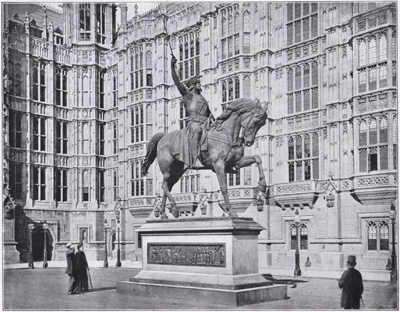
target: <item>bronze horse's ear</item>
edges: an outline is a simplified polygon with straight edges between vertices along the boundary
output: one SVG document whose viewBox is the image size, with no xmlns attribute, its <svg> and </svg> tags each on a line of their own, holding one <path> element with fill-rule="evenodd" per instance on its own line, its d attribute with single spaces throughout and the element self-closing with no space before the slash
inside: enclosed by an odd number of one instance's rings
<svg viewBox="0 0 400 312">
<path fill-rule="evenodd" d="M 259 99 L 257 99 L 256 102 L 256 109 L 259 110 L 263 107 L 262 106 Z"/>
<path fill-rule="evenodd" d="M 268 103 L 264 102 L 261 104 L 260 104 L 265 115 L 266 114 L 268 117 L 268 111 L 269 107 Z"/>
</svg>

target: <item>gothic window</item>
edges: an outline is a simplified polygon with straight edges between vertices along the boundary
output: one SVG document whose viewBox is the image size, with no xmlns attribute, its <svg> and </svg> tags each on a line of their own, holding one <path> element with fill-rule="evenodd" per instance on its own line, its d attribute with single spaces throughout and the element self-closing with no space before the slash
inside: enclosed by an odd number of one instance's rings
<svg viewBox="0 0 400 312">
<path fill-rule="evenodd" d="M 234 77 L 222 81 L 222 102 L 232 101 L 232 100 L 240 98 L 240 82 L 239 77 Z M 246 88 L 246 86 L 243 87 Z M 245 81 L 246 83 L 246 78 Z M 249 85 L 248 88 L 250 87 Z"/>
<path fill-rule="evenodd" d="M 97 43 L 104 44 L 105 44 L 106 35 L 106 4 L 96 4 L 96 29 L 97 35 L 96 37 Z"/>
<path fill-rule="evenodd" d="M 388 166 L 388 145 L 387 122 L 386 117 L 382 116 L 380 119 L 372 118 L 368 121 L 362 120 L 359 127 L 359 172 L 369 172 L 389 169 Z"/>
<path fill-rule="evenodd" d="M 222 26 L 222 37 L 221 39 L 222 57 L 223 60 L 229 57 L 231 57 L 240 53 L 240 15 L 236 6 L 234 12 L 232 12 L 232 7 L 227 9 L 229 11 L 227 19 L 226 16 L 226 10 L 222 11 L 222 20 L 221 18 Z M 245 30 L 249 25 L 249 18 L 248 12 L 243 13 L 244 24 L 243 26 Z M 248 29 L 247 32 L 251 32 Z"/>
<path fill-rule="evenodd" d="M 143 87 L 143 57 L 142 46 L 136 46 L 138 47 L 132 49 L 131 52 L 132 53 L 131 58 L 131 71 L 130 75 L 131 79 L 131 90 L 137 89 Z"/>
<path fill-rule="evenodd" d="M 117 126 L 118 126 L 117 122 L 114 122 L 113 125 L 113 154 L 117 154 L 118 150 L 118 130 Z M 143 136 L 143 133 L 142 134 Z"/>
<path fill-rule="evenodd" d="M 296 3 L 294 4 L 288 4 L 287 9 L 287 45 L 289 46 L 318 36 L 318 14 L 314 14 L 317 10 L 317 4 L 313 5 L 310 13 L 309 7 L 309 3 Z"/>
<path fill-rule="evenodd" d="M 179 37 L 179 42 L 182 42 L 184 45 L 184 54 L 182 51 L 182 56 L 179 62 L 179 78 L 182 80 L 188 79 L 195 76 L 200 74 L 200 50 L 199 31 L 193 31 L 189 33 Z"/>
<path fill-rule="evenodd" d="M 379 66 L 379 85 L 382 89 L 383 88 L 387 86 L 387 64 L 382 64 L 380 65 Z"/>
<path fill-rule="evenodd" d="M 68 86 L 67 71 L 59 68 L 57 68 L 56 71 L 56 105 L 67 107 L 68 103 L 67 97 L 68 93 Z"/>
<path fill-rule="evenodd" d="M 293 26 L 294 26 L 292 22 L 291 24 L 287 25 L 287 45 L 289 46 L 293 44 Z"/>
<path fill-rule="evenodd" d="M 181 193 L 186 193 L 199 192 L 200 188 L 200 176 L 201 175 L 195 174 L 186 173 L 182 176 L 180 185 L 181 189 Z"/>
<path fill-rule="evenodd" d="M 46 168 L 44 167 L 34 166 L 33 169 L 33 199 L 36 200 L 46 200 Z"/>
<path fill-rule="evenodd" d="M 289 3 L 288 5 L 287 3 L 287 20 L 288 22 L 293 20 L 293 3 Z"/>
<path fill-rule="evenodd" d="M 131 164 L 131 196 L 140 196 L 145 195 L 144 192 L 144 181 L 141 175 L 141 167 L 142 163 L 139 161 L 133 161 Z"/>
<path fill-rule="evenodd" d="M 294 138 L 289 136 L 288 141 L 288 178 L 289 182 L 309 180 L 313 179 L 315 180 L 319 178 L 319 149 L 318 134 L 313 133 L 309 134 L 299 135 Z"/>
<path fill-rule="evenodd" d="M 113 74 L 113 107 L 117 107 L 118 105 L 118 75 L 117 71 L 114 71 Z"/>
<path fill-rule="evenodd" d="M 83 154 L 87 154 L 90 152 L 90 148 L 89 143 L 90 145 L 90 139 L 89 124 L 86 122 L 85 121 L 82 125 L 82 152 Z"/>
<path fill-rule="evenodd" d="M 117 201 L 118 195 L 119 194 L 118 187 L 118 169 L 114 169 L 113 172 L 113 200 L 116 201 Z"/>
<path fill-rule="evenodd" d="M 99 144 L 98 142 L 99 149 L 98 153 L 100 154 L 98 155 L 104 155 L 104 148 L 105 144 L 104 129 L 105 125 L 103 123 L 99 123 L 98 128 L 99 129 L 98 136 Z"/>
<path fill-rule="evenodd" d="M 358 61 L 359 67 L 357 72 L 358 74 L 358 91 L 360 92 L 372 91 L 381 88 L 387 87 L 388 83 L 387 78 L 388 74 L 387 53 L 387 36 L 383 33 L 376 36 L 371 36 L 367 38 L 360 38 L 358 46 L 358 53 L 359 57 Z"/>
<path fill-rule="evenodd" d="M 33 117 L 33 149 L 37 151 L 46 151 L 46 119 L 43 117 Z"/>
<path fill-rule="evenodd" d="M 226 102 L 227 100 L 227 94 L 226 81 L 222 81 L 222 102 Z"/>
<path fill-rule="evenodd" d="M 10 185 L 11 193 L 14 199 L 22 199 L 22 170 L 23 166 L 21 164 L 10 162 L 10 173 L 9 171 Z"/>
<path fill-rule="evenodd" d="M 135 143 L 142 142 L 144 139 L 144 117 L 143 106 L 139 105 L 131 109 L 131 143 Z"/>
<path fill-rule="evenodd" d="M 146 140 L 148 141 L 152 138 L 153 134 L 153 124 L 152 111 L 152 107 L 151 105 L 147 105 L 146 108 Z"/>
<path fill-rule="evenodd" d="M 186 127 L 187 125 L 187 121 L 188 115 L 185 108 L 184 107 L 182 100 L 180 103 L 180 117 L 179 121 L 180 129 L 182 129 Z"/>
<path fill-rule="evenodd" d="M 379 62 L 386 61 L 387 59 L 387 38 L 385 34 L 381 34 L 379 38 Z"/>
<path fill-rule="evenodd" d="M 365 40 L 360 40 L 359 45 L 359 66 L 365 66 L 367 62 L 367 56 L 366 58 L 367 53 L 366 42 Z"/>
<path fill-rule="evenodd" d="M 90 4 L 79 4 L 80 27 L 80 40 L 83 41 L 89 41 L 91 40 L 90 35 L 90 14 Z"/>
<path fill-rule="evenodd" d="M 367 77 L 367 73 L 365 68 L 364 70 L 360 71 L 359 72 L 359 92 L 365 92 L 367 84 L 366 85 Z"/>
<path fill-rule="evenodd" d="M 105 174 L 104 170 L 99 170 L 98 173 L 98 202 L 101 203 L 105 201 Z"/>
<path fill-rule="evenodd" d="M 229 173 L 227 174 L 228 186 L 237 186 L 241 184 L 240 173 L 241 173 L 239 169 L 236 173 Z"/>
<path fill-rule="evenodd" d="M 307 250 L 308 248 L 308 229 L 306 224 L 304 223 L 300 223 L 299 226 L 299 249 L 303 250 Z M 290 233 L 290 248 L 291 250 L 295 250 L 297 245 L 297 228 L 295 224 L 291 224 L 289 227 Z"/>
<path fill-rule="evenodd" d="M 312 109 L 317 109 L 319 105 L 318 104 L 318 78 L 319 74 L 318 69 L 318 62 L 312 62 L 311 64 L 307 63 L 302 66 L 296 66 L 294 70 L 290 68 L 288 71 L 288 114 L 298 113 Z M 297 92 L 293 93 L 294 89 Z M 310 73 L 310 68 L 311 70 L 311 76 Z"/>
<path fill-rule="evenodd" d="M 90 185 L 89 176 L 88 170 L 84 170 L 82 174 L 82 201 L 85 202 L 89 201 L 90 199 L 89 194 L 90 196 L 89 189 Z"/>
<path fill-rule="evenodd" d="M 90 85 L 89 83 L 89 79 L 87 75 L 86 74 L 83 78 L 82 83 L 82 106 L 89 106 L 91 101 L 89 94 Z"/>
<path fill-rule="evenodd" d="M 34 61 L 33 63 L 32 76 L 32 96 L 33 100 L 44 102 L 45 102 L 46 96 L 46 80 L 45 65 L 39 62 Z"/>
<path fill-rule="evenodd" d="M 376 39 L 375 37 L 371 37 L 369 41 L 369 45 L 368 50 L 369 55 L 368 56 L 369 64 L 375 64 L 377 60 L 376 59 L 377 54 Z"/>
<path fill-rule="evenodd" d="M 367 249 L 371 251 L 389 251 L 389 226 L 387 221 L 382 220 L 380 221 L 368 221 L 366 226 L 367 230 Z"/>
<path fill-rule="evenodd" d="M 150 50 L 146 52 L 146 86 L 153 86 L 152 71 L 152 53 Z"/>
<path fill-rule="evenodd" d="M 10 61 L 8 65 L 9 65 L 9 88 L 8 88 L 11 95 L 20 96 L 22 96 L 22 80 L 21 65 L 18 60 L 16 63 Z"/>
<path fill-rule="evenodd" d="M 68 152 L 68 134 L 67 123 L 65 122 L 59 121 L 55 121 L 56 127 L 56 153 L 65 154 L 69 153 Z"/>
<path fill-rule="evenodd" d="M 55 195 L 56 201 L 61 202 L 66 202 L 68 199 L 68 171 L 65 169 L 55 169 L 55 187 L 56 193 Z"/>
<path fill-rule="evenodd" d="M 9 116 L 9 143 L 11 147 L 21 148 L 22 146 L 22 114 L 12 111 L 10 111 Z"/>
<path fill-rule="evenodd" d="M 244 32 L 250 32 L 250 13 L 247 11 L 246 10 L 243 14 L 243 28 Z"/>
<path fill-rule="evenodd" d="M 105 94 L 104 85 L 104 73 L 99 73 L 99 104 L 99 108 L 104 108 L 104 98 Z"/>
<path fill-rule="evenodd" d="M 393 31 L 392 36 L 391 53 L 392 59 L 396 60 L 397 58 L 397 41 L 396 32 L 394 32 Z"/>
</svg>

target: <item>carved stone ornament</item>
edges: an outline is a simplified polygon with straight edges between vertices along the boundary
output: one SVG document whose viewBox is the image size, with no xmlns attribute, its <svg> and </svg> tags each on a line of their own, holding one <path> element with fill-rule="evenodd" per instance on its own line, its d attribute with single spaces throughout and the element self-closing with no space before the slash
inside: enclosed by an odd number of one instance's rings
<svg viewBox="0 0 400 312">
<path fill-rule="evenodd" d="M 162 244 L 160 243 L 156 244 L 148 244 L 148 255 L 147 260 L 149 264 L 172 265 L 198 266 L 219 267 L 226 267 L 226 248 L 225 244 L 186 244 L 182 243 L 176 244 L 173 243 L 169 244 Z"/>
<path fill-rule="evenodd" d="M 331 176 L 325 187 L 325 198 L 327 206 L 327 208 L 331 208 L 334 207 L 335 203 L 335 199 L 337 191 L 337 187 L 333 181 Z"/>
</svg>

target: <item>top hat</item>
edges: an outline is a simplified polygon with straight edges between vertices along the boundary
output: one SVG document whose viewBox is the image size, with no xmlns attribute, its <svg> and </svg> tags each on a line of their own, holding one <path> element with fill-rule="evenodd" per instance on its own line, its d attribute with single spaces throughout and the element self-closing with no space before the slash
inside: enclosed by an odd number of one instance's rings
<svg viewBox="0 0 400 312">
<path fill-rule="evenodd" d="M 348 255 L 348 259 L 347 263 L 354 266 L 357 264 L 356 261 L 356 256 L 352 255 L 350 255 L 349 257 Z"/>
<path fill-rule="evenodd" d="M 66 245 L 66 248 L 68 248 L 72 246 L 72 242 L 68 242 Z"/>
</svg>

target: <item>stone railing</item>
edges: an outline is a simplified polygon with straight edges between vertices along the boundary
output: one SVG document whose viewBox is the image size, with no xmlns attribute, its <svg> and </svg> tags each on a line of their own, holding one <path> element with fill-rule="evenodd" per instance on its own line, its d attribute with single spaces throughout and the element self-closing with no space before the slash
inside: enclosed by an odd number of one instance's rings
<svg viewBox="0 0 400 312">
<path fill-rule="evenodd" d="M 281 184 L 274 185 L 274 194 L 277 195 L 288 195 L 301 193 L 310 192 L 315 192 L 316 190 L 316 185 L 315 181 L 306 181 L 304 182 L 296 182 Z"/>
<path fill-rule="evenodd" d="M 33 56 L 35 56 L 45 58 L 49 58 L 49 42 L 46 42 L 41 39 L 33 38 L 31 38 L 31 52 Z"/>
</svg>

